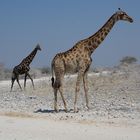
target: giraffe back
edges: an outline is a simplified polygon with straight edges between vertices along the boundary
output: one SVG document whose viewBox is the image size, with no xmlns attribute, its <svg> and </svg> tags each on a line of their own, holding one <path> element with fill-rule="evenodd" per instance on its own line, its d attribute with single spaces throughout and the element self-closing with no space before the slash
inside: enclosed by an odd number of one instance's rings
<svg viewBox="0 0 140 140">
<path fill-rule="evenodd" d="M 65 73 L 71 73 L 78 72 L 81 66 L 82 65 L 83 65 L 89 61 L 91 61 L 91 59 L 89 51 L 85 44 L 84 45 L 83 40 L 76 43 L 74 47 L 67 51 L 62 53 L 58 53 L 54 58 L 52 62 L 54 66 L 55 71 L 59 70 L 64 72 Z"/>
</svg>

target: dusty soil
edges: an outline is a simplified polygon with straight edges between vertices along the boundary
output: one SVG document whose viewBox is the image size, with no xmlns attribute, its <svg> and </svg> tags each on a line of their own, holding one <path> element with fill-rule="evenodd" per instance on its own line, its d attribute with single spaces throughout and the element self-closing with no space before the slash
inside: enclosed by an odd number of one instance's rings
<svg viewBox="0 0 140 140">
<path fill-rule="evenodd" d="M 140 139 L 140 71 L 140 65 L 132 65 L 128 66 L 124 66 L 106 71 L 102 71 L 99 73 L 89 73 L 89 96 L 90 110 L 87 110 L 85 106 L 85 99 L 82 85 L 81 90 L 78 99 L 78 103 L 79 113 L 73 113 L 74 96 L 76 77 L 76 75 L 68 75 L 65 77 L 64 96 L 66 100 L 69 111 L 65 113 L 62 101 L 59 94 L 58 101 L 60 112 L 56 114 L 53 109 L 54 98 L 53 91 L 51 85 L 51 76 L 47 76 L 39 79 L 35 79 L 35 90 L 32 89 L 31 82 L 28 80 L 26 91 L 21 91 L 16 83 L 14 86 L 13 92 L 10 92 L 11 81 L 0 81 L 0 139 L 4 140 L 14 139 L 12 140 L 23 139 L 32 140 L 39 139 L 91 139 L 100 140 L 104 139 L 111 140 L 127 140 L 131 139 L 136 140 Z M 23 85 L 23 81 L 21 80 L 21 84 Z"/>
</svg>

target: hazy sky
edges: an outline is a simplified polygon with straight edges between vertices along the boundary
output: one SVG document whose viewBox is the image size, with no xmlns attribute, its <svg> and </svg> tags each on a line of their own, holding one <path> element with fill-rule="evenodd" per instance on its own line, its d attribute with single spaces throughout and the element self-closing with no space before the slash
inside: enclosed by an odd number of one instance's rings
<svg viewBox="0 0 140 140">
<path fill-rule="evenodd" d="M 119 7 L 135 20 L 133 23 L 130 23 L 122 21 L 117 22 L 107 37 L 92 55 L 93 61 L 92 65 L 99 66 L 112 66 L 117 65 L 122 57 L 127 56 L 133 56 L 140 60 L 140 6 L 140 0 L 77 0 L 0 0 L 0 63 L 4 63 L 6 67 L 11 68 L 20 63 L 23 58 L 25 57 L 33 50 L 37 43 L 41 44 L 42 51 L 37 54 L 31 65 L 33 67 L 39 67 L 50 66 L 52 59 L 56 53 L 68 50 L 78 41 L 88 37 L 95 33 L 110 17 Z"/>
</svg>

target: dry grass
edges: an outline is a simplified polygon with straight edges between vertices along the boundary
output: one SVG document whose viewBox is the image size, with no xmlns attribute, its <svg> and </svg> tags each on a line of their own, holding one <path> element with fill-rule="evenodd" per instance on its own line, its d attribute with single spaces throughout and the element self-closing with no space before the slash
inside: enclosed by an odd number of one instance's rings
<svg viewBox="0 0 140 140">
<path fill-rule="evenodd" d="M 0 113 L 1 116 L 16 117 L 23 118 L 34 118 L 34 116 L 30 114 L 23 112 L 15 112 L 11 111 L 13 112 L 6 112 Z"/>
</svg>

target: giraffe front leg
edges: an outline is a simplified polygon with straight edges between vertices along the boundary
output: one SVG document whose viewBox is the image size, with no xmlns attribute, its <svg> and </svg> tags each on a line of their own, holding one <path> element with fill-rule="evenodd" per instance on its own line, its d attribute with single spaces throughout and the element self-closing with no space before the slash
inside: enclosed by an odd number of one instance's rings
<svg viewBox="0 0 140 140">
<path fill-rule="evenodd" d="M 33 80 L 29 73 L 27 73 L 27 75 L 30 79 L 32 83 L 33 89 L 35 89 Z"/>
<path fill-rule="evenodd" d="M 75 113 L 78 112 L 77 105 L 77 97 L 80 90 L 80 85 L 82 77 L 82 74 L 79 73 L 77 79 L 75 92 L 75 96 L 74 107 L 74 111 Z"/>
<path fill-rule="evenodd" d="M 75 96 L 74 107 L 74 113 L 78 112 L 77 105 L 77 95 L 79 91 L 79 87 L 77 85 L 76 83 L 76 86 Z"/>
<path fill-rule="evenodd" d="M 19 86 L 22 92 L 22 88 L 19 82 L 19 77 L 16 78 L 18 79 L 16 79 Z"/>
<path fill-rule="evenodd" d="M 27 74 L 25 74 L 24 81 L 24 91 L 26 87 L 26 84 Z"/>
<path fill-rule="evenodd" d="M 88 84 L 87 73 L 87 71 L 83 77 L 83 82 L 85 95 L 86 101 L 86 105 L 87 109 L 89 109 L 89 105 L 88 94 Z"/>
</svg>

